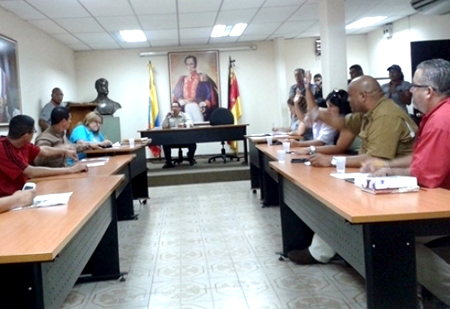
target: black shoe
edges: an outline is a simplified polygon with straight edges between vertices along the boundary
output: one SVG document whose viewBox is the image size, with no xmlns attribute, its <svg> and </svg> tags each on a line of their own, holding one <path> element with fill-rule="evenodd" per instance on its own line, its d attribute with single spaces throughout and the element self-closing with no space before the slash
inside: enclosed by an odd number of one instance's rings
<svg viewBox="0 0 450 309">
<path fill-rule="evenodd" d="M 189 159 L 189 162 L 192 167 L 195 163 L 196 162 L 195 159 Z"/>
<path fill-rule="evenodd" d="M 302 265 L 315 264 L 319 262 L 315 260 L 310 253 L 308 248 L 301 250 L 293 250 L 289 252 L 288 253 L 288 257 L 292 262 Z"/>
<path fill-rule="evenodd" d="M 172 168 L 175 166 L 171 163 L 165 163 L 162 168 L 164 169 L 168 168 Z"/>
</svg>

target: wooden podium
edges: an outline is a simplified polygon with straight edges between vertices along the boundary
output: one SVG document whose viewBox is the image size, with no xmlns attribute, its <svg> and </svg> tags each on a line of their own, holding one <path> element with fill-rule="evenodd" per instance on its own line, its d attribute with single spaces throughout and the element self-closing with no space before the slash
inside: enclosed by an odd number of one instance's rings
<svg viewBox="0 0 450 309">
<path fill-rule="evenodd" d="M 71 114 L 72 118 L 71 124 L 67 132 L 67 134 L 69 137 L 71 132 L 74 127 L 75 127 L 80 123 L 82 123 L 86 115 L 97 107 L 98 103 L 75 103 L 71 102 L 67 104 L 67 106 Z"/>
</svg>

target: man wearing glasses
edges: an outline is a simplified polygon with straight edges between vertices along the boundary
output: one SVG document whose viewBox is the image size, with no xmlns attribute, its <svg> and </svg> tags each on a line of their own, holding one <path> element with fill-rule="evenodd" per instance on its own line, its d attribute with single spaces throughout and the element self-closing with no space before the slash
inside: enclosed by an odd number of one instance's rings
<svg viewBox="0 0 450 309">
<path fill-rule="evenodd" d="M 450 115 L 450 62 L 442 59 L 431 59 L 419 64 L 414 75 L 411 91 L 415 107 L 424 115 L 419 129 L 418 136 L 411 155 L 389 161 L 382 161 L 382 165 L 387 166 L 378 170 L 373 174 L 380 176 L 402 175 L 415 176 L 421 186 L 432 188 L 438 187 L 450 190 L 450 127 L 449 123 Z M 420 237 L 416 239 L 417 279 L 420 283 L 446 304 L 450 306 L 450 265 L 441 257 L 449 254 L 449 247 L 440 247 L 433 250 L 427 247 L 428 242 L 444 236 Z M 375 160 L 370 160 L 364 165 L 363 170 L 373 172 L 380 163 Z M 436 253 L 439 248 L 439 254 Z"/>
</svg>

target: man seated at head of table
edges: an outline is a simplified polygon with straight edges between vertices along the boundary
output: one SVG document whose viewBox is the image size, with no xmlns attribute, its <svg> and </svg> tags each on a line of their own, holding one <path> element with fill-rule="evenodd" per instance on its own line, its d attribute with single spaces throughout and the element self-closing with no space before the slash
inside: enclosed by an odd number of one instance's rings
<svg viewBox="0 0 450 309">
<path fill-rule="evenodd" d="M 69 127 L 71 123 L 71 116 L 68 109 L 64 107 L 58 106 L 52 110 L 50 119 L 52 124 L 45 131 L 38 135 L 35 141 L 35 145 L 40 146 L 46 146 L 73 150 L 77 152 L 81 152 L 88 149 L 96 149 L 101 147 L 86 142 L 82 142 L 75 144 L 70 143 L 66 136 L 66 131 Z M 59 167 L 63 167 L 67 165 L 67 156 L 49 157 L 40 157 L 38 156 L 34 163 L 38 166 Z"/>
<path fill-rule="evenodd" d="M 70 142 L 74 144 L 83 145 L 93 149 L 103 148 L 110 147 L 112 144 L 103 134 L 100 130 L 103 120 L 102 116 L 99 112 L 93 111 L 87 114 L 84 119 L 82 123 L 78 124 L 73 130 L 70 137 Z M 81 159 L 86 158 L 86 154 L 78 151 L 78 158 Z"/>
<path fill-rule="evenodd" d="M 385 97 L 378 82 L 370 76 L 361 76 L 353 80 L 349 86 L 349 102 L 353 113 L 349 114 L 344 117 L 320 110 L 314 105 L 308 106 L 310 117 L 314 120 L 319 119 L 341 131 L 345 129 L 349 130 L 361 138 L 362 144 L 358 155 L 346 158 L 346 167 L 360 167 L 365 160 L 372 158 L 391 159 L 411 154 L 417 127 L 408 115 L 393 101 Z M 300 264 L 309 264 L 318 262 L 327 263 L 337 253 L 315 233 L 310 247 L 302 250 L 295 250 L 288 253 L 289 258 L 294 262 Z M 332 156 L 316 154 L 310 157 L 311 164 L 315 166 L 331 166 Z"/>
<path fill-rule="evenodd" d="M 314 153 L 333 154 L 341 154 L 345 153 L 354 154 L 358 152 L 361 145 L 361 139 L 348 129 L 342 129 L 337 134 L 336 144 L 329 145 L 304 147 L 294 151 L 295 154 L 305 155 Z M 344 90 L 340 90 L 334 89 L 326 98 L 327 108 L 319 108 L 322 110 L 335 115 L 345 116 L 351 112 L 348 100 L 348 93 Z M 306 90 L 305 94 L 307 103 L 310 108 L 318 108 L 314 95 L 309 86 L 306 86 Z M 309 71 L 305 75 L 305 85 L 308 85 L 311 75 Z"/>
<path fill-rule="evenodd" d="M 375 176 L 385 176 L 400 175 L 416 177 L 420 185 L 429 188 L 442 188 L 450 190 L 450 127 L 449 123 L 450 115 L 450 62 L 442 59 L 431 59 L 418 64 L 410 90 L 412 94 L 415 107 L 424 115 L 420 124 L 418 135 L 412 155 L 392 160 L 384 160 L 374 159 L 366 161 L 362 168 L 362 172 L 373 172 Z M 442 238 L 442 235 L 434 237 L 416 237 L 416 252 L 417 274 L 418 281 L 441 300 L 450 306 L 450 265 L 441 257 L 449 255 L 450 247 L 446 246 L 433 249 L 427 248 L 427 243 L 438 238 Z"/>
<path fill-rule="evenodd" d="M 41 147 L 33 145 L 31 141 L 35 132 L 34 119 L 26 115 L 19 115 L 12 118 L 9 125 L 8 136 L 0 136 L 0 197 L 8 196 L 19 190 L 21 190 L 28 179 L 33 178 L 73 173 L 86 171 L 87 167 L 83 164 L 77 164 L 71 167 L 56 168 L 40 167 L 29 165 L 39 156 L 48 157 L 65 156 L 76 159 L 76 151 L 69 149 L 62 149 L 43 146 Z"/>
<path fill-rule="evenodd" d="M 188 114 L 181 111 L 181 106 L 179 102 L 173 102 L 171 106 L 171 111 L 167 114 L 162 123 L 162 127 L 166 129 L 171 128 L 188 128 L 193 126 L 193 122 Z M 175 145 L 163 145 L 163 149 L 164 153 L 165 161 L 163 168 L 169 168 L 174 167 L 172 162 L 171 149 L 174 148 L 188 147 L 188 159 L 191 165 L 195 165 L 194 156 L 196 148 L 196 144 L 194 142 L 193 144 Z"/>
</svg>

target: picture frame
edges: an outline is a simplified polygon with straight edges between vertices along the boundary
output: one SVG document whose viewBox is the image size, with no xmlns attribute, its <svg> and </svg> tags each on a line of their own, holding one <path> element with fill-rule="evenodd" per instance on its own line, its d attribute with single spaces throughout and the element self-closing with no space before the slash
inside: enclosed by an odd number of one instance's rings
<svg viewBox="0 0 450 309">
<path fill-rule="evenodd" d="M 183 112 L 187 113 L 195 123 L 208 122 L 213 111 L 220 106 L 219 95 L 220 93 L 219 52 L 212 50 L 210 51 L 172 52 L 168 54 L 171 105 L 174 102 L 179 102 Z"/>
<path fill-rule="evenodd" d="M 8 126 L 9 122 L 11 118 L 22 113 L 22 108 L 20 92 L 17 43 L 16 41 L 0 34 L 0 126 Z"/>
</svg>

